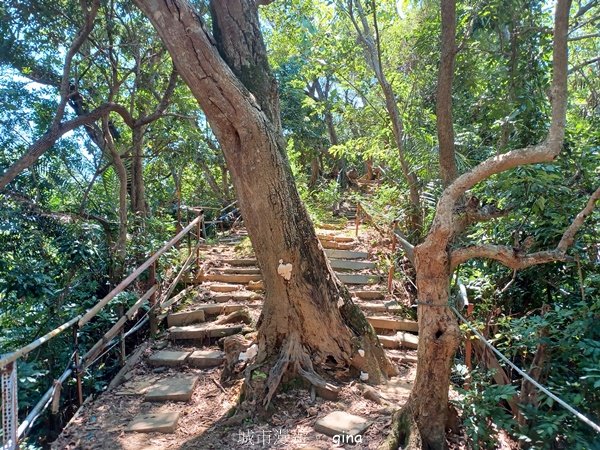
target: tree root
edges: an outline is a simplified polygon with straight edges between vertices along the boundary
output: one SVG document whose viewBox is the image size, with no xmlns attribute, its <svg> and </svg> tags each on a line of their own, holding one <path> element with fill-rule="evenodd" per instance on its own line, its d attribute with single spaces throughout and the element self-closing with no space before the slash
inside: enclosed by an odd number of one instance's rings
<svg viewBox="0 0 600 450">
<path fill-rule="evenodd" d="M 423 446 L 422 440 L 413 415 L 413 411 L 410 398 L 409 401 L 398 411 L 392 417 L 391 432 L 378 450 L 394 450 L 398 449 L 409 450 L 421 450 Z"/>
<path fill-rule="evenodd" d="M 314 371 L 313 365 L 309 355 L 302 345 L 299 336 L 295 334 L 289 336 L 281 351 L 278 359 L 270 371 L 265 387 L 265 396 L 263 402 L 263 407 L 268 407 L 273 396 L 286 373 L 296 374 L 304 379 L 317 388 L 323 389 L 337 393 L 339 388 L 325 380 Z"/>
</svg>

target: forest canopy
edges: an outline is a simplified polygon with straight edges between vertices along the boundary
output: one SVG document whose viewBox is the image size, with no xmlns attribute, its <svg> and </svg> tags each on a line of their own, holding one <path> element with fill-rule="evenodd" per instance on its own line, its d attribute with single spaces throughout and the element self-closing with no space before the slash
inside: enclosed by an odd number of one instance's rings
<svg viewBox="0 0 600 450">
<path fill-rule="evenodd" d="M 350 0 L 233 1 L 229 12 L 217 1 L 131 2 L 116 0 L 7 0 L 0 5 L 0 354 L 15 350 L 90 308 L 203 209 L 206 222 L 216 219 L 237 201 L 264 276 L 267 297 L 259 331 L 260 357 L 274 366 L 264 397 L 249 389 L 267 406 L 280 381 L 275 372 L 295 332 L 291 325 L 282 333 L 281 318 L 303 304 L 302 351 L 285 370 L 311 373 L 316 354 L 352 366 L 355 339 L 373 352 L 359 368 L 377 381 L 392 374 L 376 337 L 362 316 L 357 319 L 347 290 L 332 277 L 312 227 L 332 221 L 340 204 L 362 204 L 373 223 L 399 237 L 398 251 L 385 262 L 404 291 L 407 314 L 419 319 L 419 370 L 411 399 L 432 398 L 431 405 L 415 407 L 414 424 L 430 448 L 441 448 L 447 413 L 429 421 L 429 413 L 447 402 L 449 381 L 458 393 L 464 435 L 472 448 L 493 448 L 499 432 L 531 448 L 596 448 L 598 435 L 506 367 L 490 367 L 483 356 L 468 377 L 470 389 L 462 388 L 467 374 L 461 342 L 467 333 L 450 309 L 424 306 L 445 306 L 459 298 L 461 284 L 475 308 L 471 320 L 513 362 L 596 423 L 600 421 L 600 214 L 596 206 L 600 193 L 600 2 L 516 0 L 419 2 Z M 65 336 L 19 364 L 19 411 L 25 415 L 72 355 L 70 337 Z M 92 345 L 118 317 L 118 309 L 135 304 L 135 292 L 121 294 L 79 338 L 82 345 Z M 84 375 L 86 390 L 101 393 L 118 367 L 116 360 Z M 286 285 L 276 270 L 282 261 L 309 268 Z M 317 323 L 331 324 L 330 344 L 306 331 Z M 161 263 L 164 268 L 181 265 L 181 254 L 174 248 Z M 171 4 L 186 7 L 178 21 L 166 12 Z M 305 306 L 312 295 L 323 303 Z M 38 443 L 46 444 L 43 429 Z"/>
</svg>

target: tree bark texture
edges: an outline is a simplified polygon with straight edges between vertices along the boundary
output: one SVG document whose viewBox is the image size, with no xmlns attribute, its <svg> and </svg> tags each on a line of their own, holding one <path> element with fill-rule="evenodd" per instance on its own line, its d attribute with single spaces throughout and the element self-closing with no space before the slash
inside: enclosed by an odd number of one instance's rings
<svg viewBox="0 0 600 450">
<path fill-rule="evenodd" d="M 254 52 L 265 52 L 258 26 L 258 14 L 255 2 L 213 2 L 212 10 L 221 38 L 225 33 L 244 34 L 231 42 L 217 45 L 190 4 L 182 0 L 136 0 L 136 4 L 150 19 L 170 52 L 178 71 L 198 101 L 222 147 L 237 195 L 242 214 L 252 242 L 265 284 L 266 295 L 258 333 L 259 354 L 255 368 L 269 373 L 268 378 L 263 386 L 250 387 L 249 396 L 267 405 L 285 373 L 300 374 L 314 384 L 324 386 L 324 382 L 315 376 L 313 365 L 328 362 L 343 366 L 352 365 L 369 374 L 371 382 L 380 382 L 393 371 L 372 329 L 331 269 L 294 184 L 279 126 L 278 106 L 265 97 L 264 82 L 253 92 L 241 82 L 247 75 L 236 76 L 235 71 L 247 70 L 267 79 L 266 56 L 253 55 L 248 66 L 231 68 L 225 63 L 250 49 Z M 239 30 L 231 30 L 230 23 L 240 23 Z M 363 358 L 358 352 L 359 348 L 366 352 Z M 225 61 L 216 49 L 226 54 Z"/>
<path fill-rule="evenodd" d="M 437 132 L 438 136 L 440 161 L 440 171 L 443 187 L 448 186 L 458 175 L 455 156 L 454 134 L 452 110 L 452 89 L 454 73 L 455 58 L 457 50 L 456 43 L 456 0 L 441 0 L 441 57 L 438 75 L 436 109 Z"/>
</svg>

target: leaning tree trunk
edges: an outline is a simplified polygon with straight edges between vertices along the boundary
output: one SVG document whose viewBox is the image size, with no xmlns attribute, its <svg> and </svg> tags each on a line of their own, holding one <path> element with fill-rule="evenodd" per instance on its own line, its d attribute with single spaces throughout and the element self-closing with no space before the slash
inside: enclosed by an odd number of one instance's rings
<svg viewBox="0 0 600 450">
<path fill-rule="evenodd" d="M 258 332 L 259 353 L 254 369 L 269 374 L 266 382 L 250 381 L 246 398 L 258 405 L 267 405 L 284 375 L 300 375 L 317 386 L 324 386 L 323 380 L 316 376 L 315 366 L 326 362 L 342 366 L 351 365 L 368 374 L 372 382 L 380 382 L 395 370 L 386 358 L 373 330 L 332 271 L 296 189 L 287 158 L 279 124 L 279 110 L 276 97 L 272 93 L 275 85 L 268 68 L 266 53 L 260 33 L 256 3 L 252 1 L 238 0 L 211 3 L 218 53 L 209 34 L 191 5 L 183 0 L 159 0 L 151 2 L 136 0 L 137 4 L 151 20 L 169 51 L 179 72 L 204 111 L 222 147 L 243 215 L 265 283 L 266 295 Z"/>
</svg>

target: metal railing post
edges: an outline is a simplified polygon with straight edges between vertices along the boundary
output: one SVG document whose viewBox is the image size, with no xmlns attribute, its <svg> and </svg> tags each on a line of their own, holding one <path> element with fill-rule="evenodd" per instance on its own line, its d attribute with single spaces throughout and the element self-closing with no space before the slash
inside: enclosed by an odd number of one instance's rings
<svg viewBox="0 0 600 450">
<path fill-rule="evenodd" d="M 361 221 L 361 207 L 360 203 L 357 203 L 356 209 L 355 224 L 355 237 L 358 237 L 359 232 L 359 228 Z"/>
<path fill-rule="evenodd" d="M 155 337 L 158 332 L 158 325 L 157 314 L 155 306 L 157 301 L 157 296 L 156 291 L 151 295 L 149 301 L 150 307 L 149 322 L 150 336 Z M 148 282 L 149 286 L 154 286 L 156 283 L 156 261 L 149 267 L 149 278 Z"/>
<path fill-rule="evenodd" d="M 82 373 L 80 362 L 79 348 L 78 339 L 78 332 L 79 328 L 76 324 L 73 329 L 74 349 L 74 359 L 75 369 L 74 374 L 76 378 L 78 404 L 80 407 L 83 403 Z"/>
<path fill-rule="evenodd" d="M 2 450 L 15 450 L 17 447 L 18 414 L 17 387 L 17 360 L 0 369 L 0 385 L 2 405 L 1 408 L 2 412 L 1 416 L 2 422 Z"/>
</svg>

